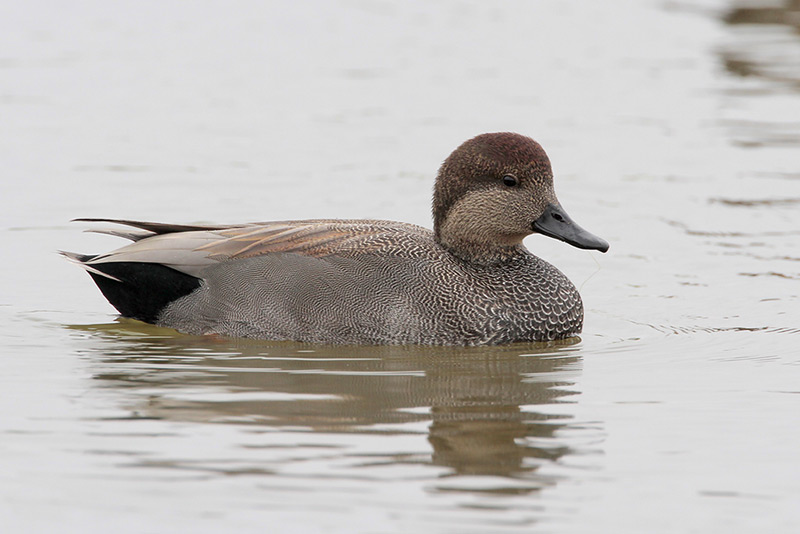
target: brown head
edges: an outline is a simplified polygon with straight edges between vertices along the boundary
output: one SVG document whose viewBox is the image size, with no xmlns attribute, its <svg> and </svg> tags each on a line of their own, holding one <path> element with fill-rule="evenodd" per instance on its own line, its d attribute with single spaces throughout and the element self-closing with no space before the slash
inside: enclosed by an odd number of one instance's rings
<svg viewBox="0 0 800 534">
<path fill-rule="evenodd" d="M 522 239 L 535 231 L 565 241 L 578 247 L 606 251 L 609 244 L 577 226 L 565 213 L 556 198 L 550 161 L 542 147 L 533 139 L 514 133 L 491 133 L 477 136 L 463 143 L 445 161 L 438 172 L 433 201 L 434 230 L 437 242 L 464 259 L 478 261 L 496 261 L 513 254 L 521 245 Z"/>
</svg>

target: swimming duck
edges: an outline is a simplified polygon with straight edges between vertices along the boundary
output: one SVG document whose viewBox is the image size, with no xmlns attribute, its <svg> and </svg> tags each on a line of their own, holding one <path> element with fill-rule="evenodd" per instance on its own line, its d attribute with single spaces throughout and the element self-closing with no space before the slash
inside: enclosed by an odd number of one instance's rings
<svg viewBox="0 0 800 534">
<path fill-rule="evenodd" d="M 550 161 L 542 147 L 529 137 L 513 133 L 489 133 L 465 141 L 444 161 L 437 175 L 433 199 L 433 231 L 412 224 L 378 220 L 300 220 L 218 226 L 169 224 L 113 219 L 75 219 L 81 221 L 118 223 L 134 229 L 103 231 L 129 239 L 133 243 L 106 254 L 90 255 L 61 252 L 88 272 L 108 300 L 121 315 L 188 333 L 336 344 L 396 344 L 475 345 L 562 339 L 581 333 L 584 309 L 577 289 L 558 269 L 529 252 L 522 244 L 523 238 L 536 232 L 584 249 L 607 251 L 609 244 L 572 222 L 556 198 Z"/>
</svg>

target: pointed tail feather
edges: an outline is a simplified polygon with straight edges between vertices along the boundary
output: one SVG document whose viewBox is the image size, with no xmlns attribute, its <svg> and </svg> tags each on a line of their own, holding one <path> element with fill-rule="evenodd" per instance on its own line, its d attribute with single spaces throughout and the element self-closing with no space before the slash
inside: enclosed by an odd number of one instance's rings
<svg viewBox="0 0 800 534">
<path fill-rule="evenodd" d="M 102 276 L 108 278 L 117 282 L 121 282 L 121 280 L 90 265 L 87 262 L 91 261 L 96 256 L 76 253 L 65 251 L 58 251 L 58 253 L 65 257 L 70 262 L 82 268 L 91 274 Z"/>
</svg>

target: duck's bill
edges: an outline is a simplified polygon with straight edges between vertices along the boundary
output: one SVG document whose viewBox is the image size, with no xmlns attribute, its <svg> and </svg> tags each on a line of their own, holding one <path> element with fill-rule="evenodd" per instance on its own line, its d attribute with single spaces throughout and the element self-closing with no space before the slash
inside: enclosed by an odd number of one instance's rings
<svg viewBox="0 0 800 534">
<path fill-rule="evenodd" d="M 544 235 L 566 242 L 578 248 L 605 252 L 609 249 L 609 245 L 606 241 L 583 229 L 572 220 L 559 204 L 549 204 L 541 216 L 532 223 L 533 230 Z"/>
</svg>

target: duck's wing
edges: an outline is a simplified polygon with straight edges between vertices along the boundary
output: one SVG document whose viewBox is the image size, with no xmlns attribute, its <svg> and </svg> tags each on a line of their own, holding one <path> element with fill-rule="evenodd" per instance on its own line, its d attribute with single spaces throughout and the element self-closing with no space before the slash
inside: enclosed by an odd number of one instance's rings
<svg viewBox="0 0 800 534">
<path fill-rule="evenodd" d="M 316 220 L 252 223 L 232 226 L 182 225 L 111 219 L 75 219 L 79 221 L 116 223 L 140 229 L 144 232 L 109 230 L 100 230 L 99 232 L 127 238 L 135 242 L 111 252 L 94 256 L 62 253 L 68 258 L 91 272 L 99 273 L 99 265 L 106 263 L 135 262 L 160 264 L 196 277 L 201 277 L 200 271 L 211 264 L 277 253 L 291 253 L 314 257 L 345 254 L 350 255 L 373 252 L 414 236 L 423 237 L 432 232 L 416 225 L 386 221 L 362 220 Z"/>
<path fill-rule="evenodd" d="M 405 236 L 417 235 L 421 236 L 430 231 L 415 225 L 387 221 L 365 220 L 308 220 L 304 221 L 279 221 L 225 229 L 217 232 L 222 238 L 201 246 L 196 250 L 206 252 L 210 258 L 219 260 L 240 259 L 275 253 L 294 253 L 307 256 L 322 257 L 331 255 L 373 252 Z"/>
</svg>

